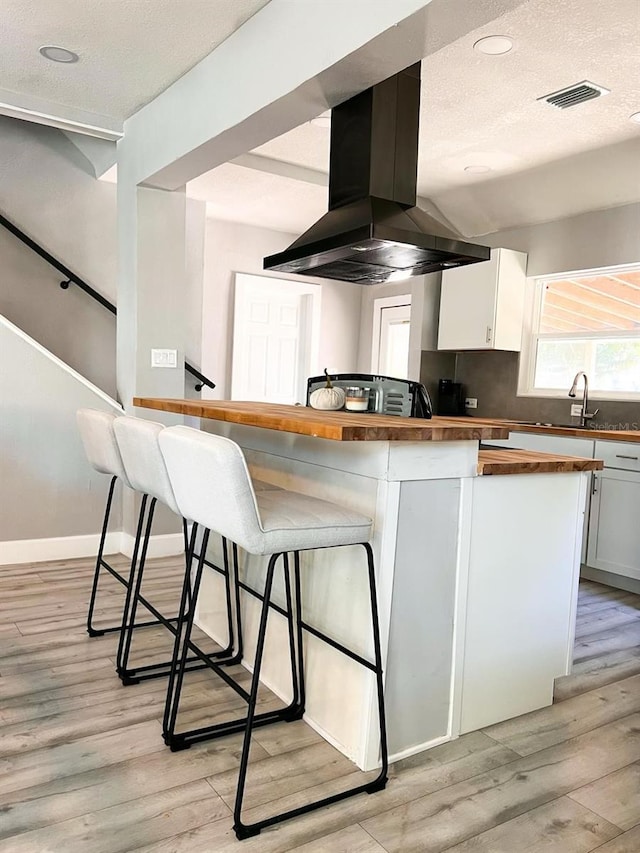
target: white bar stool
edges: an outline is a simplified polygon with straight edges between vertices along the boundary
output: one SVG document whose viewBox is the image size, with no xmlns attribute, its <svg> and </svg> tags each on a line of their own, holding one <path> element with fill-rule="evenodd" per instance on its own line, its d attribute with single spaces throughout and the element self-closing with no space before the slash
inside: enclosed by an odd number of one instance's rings
<svg viewBox="0 0 640 853">
<path fill-rule="evenodd" d="M 189 542 L 186 520 L 182 517 L 176 502 L 158 441 L 159 434 L 165 429 L 164 424 L 133 417 L 124 416 L 115 418 L 113 427 L 123 465 L 131 487 L 143 495 L 140 511 L 140 519 L 146 518 L 139 561 L 132 562 L 123 613 L 116 671 L 124 685 L 134 684 L 147 679 L 169 675 L 171 660 L 130 668 L 129 663 L 137 610 L 140 603 L 147 607 L 171 633 L 175 634 L 177 617 L 166 618 L 141 595 L 147 553 L 157 501 L 161 502 L 182 519 L 187 570 L 191 565 L 197 534 L 197 524 L 193 525 Z M 228 644 L 226 648 L 206 654 L 192 643 L 191 648 L 196 654 L 188 658 L 187 663 L 189 671 L 207 666 L 206 658 L 224 658 L 226 663 L 236 663 L 239 659 L 234 652 L 236 631 L 234 625 L 226 542 L 224 542 L 225 569 L 220 571 L 225 577 L 228 624 Z M 236 586 L 236 612 L 239 612 L 239 591 Z M 195 600 L 188 600 L 189 609 L 195 607 Z M 151 499 L 147 510 L 147 501 Z"/>
<path fill-rule="evenodd" d="M 245 732 L 234 811 L 234 830 L 239 839 L 258 834 L 261 829 L 361 793 L 372 793 L 386 786 L 388 765 L 381 651 L 373 554 L 369 542 L 372 525 L 371 519 L 335 504 L 286 490 L 255 492 L 241 447 L 231 440 L 182 426 L 166 428 L 159 436 L 160 447 L 165 460 L 177 505 L 183 515 L 192 519 L 205 528 L 205 538 L 212 529 L 251 554 L 269 556 L 247 717 L 241 723 Z M 287 711 L 291 720 L 303 715 L 305 700 L 302 631 L 306 630 L 375 673 L 380 727 L 381 770 L 374 780 L 249 825 L 242 822 L 242 810 L 252 732 L 256 725 L 271 721 L 266 714 L 256 715 L 256 707 L 274 571 L 279 557 L 283 557 L 294 701 Z M 371 606 L 374 662 L 370 662 L 305 622 L 303 618 L 300 591 L 300 551 L 361 544 L 366 551 Z M 190 742 L 176 742 L 173 730 L 188 653 L 194 611 L 186 612 L 188 596 L 197 596 L 203 565 L 200 558 L 190 594 L 190 573 L 186 572 L 174 653 L 175 677 L 170 678 L 165 715 L 165 739 L 172 748 L 184 748 Z M 208 737 L 217 736 L 237 729 L 223 723 L 208 728 Z M 290 569 L 288 555 L 291 551 L 294 559 L 295 605 L 291 601 Z"/>
<path fill-rule="evenodd" d="M 111 479 L 105 508 L 87 616 L 87 633 L 93 637 L 121 630 L 121 623 L 108 627 L 96 628 L 93 623 L 98 587 L 102 568 L 108 572 L 128 590 L 129 581 L 124 577 L 104 559 L 104 549 L 116 483 L 119 479 L 127 488 L 133 488 L 126 473 L 115 435 L 113 426 L 116 416 L 108 412 L 91 409 L 79 409 L 76 414 L 78 428 L 87 459 L 96 471 L 109 475 Z M 134 546 L 134 561 L 136 561 L 143 529 L 139 523 Z M 135 627 L 143 627 L 158 624 L 157 619 L 140 623 Z"/>
</svg>

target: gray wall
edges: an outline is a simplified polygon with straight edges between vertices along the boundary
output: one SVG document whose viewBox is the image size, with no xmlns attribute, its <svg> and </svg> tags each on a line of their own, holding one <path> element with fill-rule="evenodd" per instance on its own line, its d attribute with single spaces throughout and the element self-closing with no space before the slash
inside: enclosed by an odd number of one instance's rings
<svg viewBox="0 0 640 853">
<path fill-rule="evenodd" d="M 116 275 L 115 186 L 95 181 L 87 161 L 62 133 L 54 129 L 0 117 L 0 211 L 28 235 L 108 299 L 115 303 Z M 0 227 L 0 313 L 110 395 L 115 397 L 115 318 L 104 308 L 73 285 L 65 292 L 58 287 L 63 276 L 7 231 Z"/>
<path fill-rule="evenodd" d="M 86 461 L 75 422 L 75 411 L 82 406 L 117 412 L 108 400 L 0 320 L 0 399 L 2 403 L 0 418 L 0 542 L 18 540 L 95 534 L 100 528 L 109 478 L 94 471 Z M 113 509 L 111 529 L 121 530 L 120 499 Z"/>
<path fill-rule="evenodd" d="M 602 211 L 597 211 L 564 220 L 486 235 L 476 240 L 492 247 L 506 247 L 528 253 L 527 275 L 535 276 L 640 262 L 640 203 Z M 519 354 L 507 352 L 469 352 L 457 353 L 424 351 L 422 355 L 421 378 L 428 387 L 435 388 L 439 377 L 456 379 L 464 384 L 466 396 L 478 398 L 478 410 L 467 410 L 472 415 L 571 423 L 569 398 L 563 399 L 517 396 Z M 640 422 L 640 404 L 597 400 L 593 405 L 601 408 L 595 422 L 613 428 Z"/>
<path fill-rule="evenodd" d="M 59 288 L 59 283 L 64 277 L 6 230 L 0 227 L 0 313 L 112 397 L 116 397 L 115 358 L 116 320 L 114 315 L 74 285 L 65 291 Z M 21 370 L 20 365 L 14 365 L 17 371 Z"/>
<path fill-rule="evenodd" d="M 573 401 L 568 397 L 561 399 L 516 396 L 519 353 L 496 351 L 479 353 L 475 352 L 460 353 L 454 358 L 455 364 L 454 371 L 456 380 L 464 383 L 466 396 L 478 398 L 478 410 L 469 410 L 468 414 L 489 417 L 493 416 L 558 423 L 578 423 L 578 419 L 570 418 L 570 407 L 572 402 L 580 402 L 581 385 L 577 400 Z M 592 425 L 613 429 L 617 428 L 640 429 L 640 403 L 599 400 L 594 400 L 589 404 L 590 412 L 599 407 L 599 411 Z"/>
<path fill-rule="evenodd" d="M 117 255 L 116 250 L 116 190 L 115 185 L 95 180 L 90 164 L 61 131 L 0 116 L 0 210 L 52 254 L 58 258 L 111 301 L 116 302 Z"/>
</svg>

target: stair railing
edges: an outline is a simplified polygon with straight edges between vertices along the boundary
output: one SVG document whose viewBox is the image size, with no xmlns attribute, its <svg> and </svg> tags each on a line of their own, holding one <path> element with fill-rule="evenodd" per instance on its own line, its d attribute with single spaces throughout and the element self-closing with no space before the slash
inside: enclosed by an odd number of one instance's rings
<svg viewBox="0 0 640 853">
<path fill-rule="evenodd" d="M 58 271 L 65 277 L 60 283 L 60 287 L 65 290 L 73 283 L 109 311 L 116 317 L 117 313 L 116 306 L 107 299 L 26 234 L 7 218 L 0 214 L 0 225 L 7 230 Z M 192 365 L 185 360 L 185 371 L 198 380 L 194 387 L 196 391 L 201 391 L 205 385 L 212 389 L 216 387 L 214 383 Z"/>
</svg>

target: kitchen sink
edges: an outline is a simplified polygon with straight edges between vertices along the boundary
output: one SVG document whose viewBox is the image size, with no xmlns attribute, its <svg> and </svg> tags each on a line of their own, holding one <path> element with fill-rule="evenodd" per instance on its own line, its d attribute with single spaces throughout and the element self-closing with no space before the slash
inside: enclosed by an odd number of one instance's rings
<svg viewBox="0 0 640 853">
<path fill-rule="evenodd" d="M 595 428 L 589 425 L 583 425 L 572 423 L 559 423 L 535 421 L 514 421 L 519 425 L 537 426 L 559 428 L 587 430 Z"/>
</svg>

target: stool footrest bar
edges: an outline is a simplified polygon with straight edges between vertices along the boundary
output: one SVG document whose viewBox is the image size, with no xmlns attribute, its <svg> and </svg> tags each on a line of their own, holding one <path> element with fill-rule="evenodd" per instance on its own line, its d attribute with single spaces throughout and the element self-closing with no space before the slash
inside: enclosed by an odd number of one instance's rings
<svg viewBox="0 0 640 853">
<path fill-rule="evenodd" d="M 316 810 L 362 793 L 370 794 L 385 788 L 387 781 L 387 774 L 376 777 L 373 781 L 305 805 L 282 813 L 278 815 L 251 824 L 235 823 L 233 828 L 238 839 L 242 840 L 259 834 L 261 830 L 281 822 Z"/>
<path fill-rule="evenodd" d="M 301 627 L 309 633 L 317 637 L 344 654 L 370 670 L 376 672 L 376 665 L 351 650 L 305 622 L 301 621 Z"/>
<path fill-rule="evenodd" d="M 182 733 L 175 733 L 169 736 L 164 736 L 166 744 L 174 751 L 186 748 L 192 744 L 225 736 L 231 734 L 244 731 L 246 727 L 247 717 L 224 722 Z M 257 727 L 280 721 L 289 721 L 296 717 L 289 717 L 290 709 L 286 708 L 276 711 L 265 712 L 255 716 L 253 726 Z"/>
</svg>

